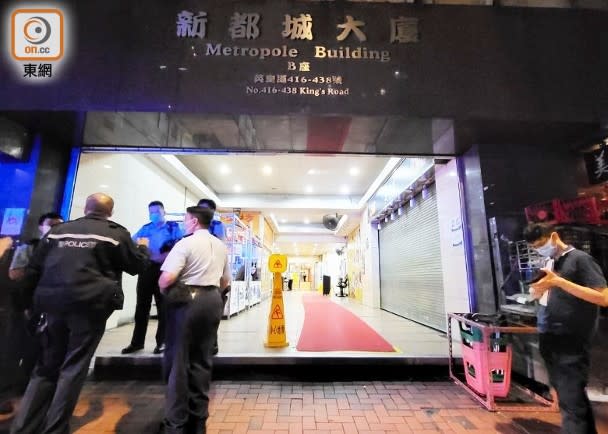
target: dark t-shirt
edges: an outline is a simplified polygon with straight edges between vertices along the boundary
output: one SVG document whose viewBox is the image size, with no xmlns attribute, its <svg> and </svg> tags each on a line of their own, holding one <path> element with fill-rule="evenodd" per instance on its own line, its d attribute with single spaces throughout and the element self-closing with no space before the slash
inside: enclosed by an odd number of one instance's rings
<svg viewBox="0 0 608 434">
<path fill-rule="evenodd" d="M 551 288 L 548 297 L 547 306 L 539 306 L 538 317 L 538 328 L 540 333 L 564 334 L 573 335 L 587 340 L 591 338 L 596 326 L 598 314 L 598 306 L 578 298 L 559 288 Z M 554 271 L 562 277 L 579 285 L 592 288 L 606 288 L 606 280 L 599 265 L 592 256 L 580 250 L 575 249 L 555 260 Z"/>
</svg>

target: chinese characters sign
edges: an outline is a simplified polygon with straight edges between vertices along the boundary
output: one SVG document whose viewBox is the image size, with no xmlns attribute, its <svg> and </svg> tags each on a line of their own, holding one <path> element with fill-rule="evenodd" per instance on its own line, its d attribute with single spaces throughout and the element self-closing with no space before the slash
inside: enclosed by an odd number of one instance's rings
<svg viewBox="0 0 608 434">
<path fill-rule="evenodd" d="M 259 69 L 253 72 L 251 81 L 245 85 L 245 95 L 264 95 L 345 96 L 350 95 L 350 88 L 342 74 L 330 71 L 316 63 L 335 60 L 387 63 L 391 61 L 391 46 L 419 42 L 418 18 L 399 16 L 384 18 L 384 32 L 368 28 L 363 17 L 350 14 L 337 18 L 330 28 L 320 29 L 316 27 L 314 14 L 304 12 L 283 14 L 280 20 L 276 15 L 265 18 L 260 13 L 248 11 L 234 11 L 226 24 L 220 15 L 214 23 L 214 16 L 206 11 L 193 11 L 183 10 L 176 15 L 176 37 L 202 41 L 198 54 L 208 57 L 245 57 L 259 60 L 274 59 L 283 61 L 283 67 L 281 71 Z M 254 42 L 264 34 L 267 40 L 276 41 L 273 46 L 261 44 L 229 45 L 224 38 L 221 43 L 209 37 L 207 28 L 215 25 L 224 27 L 216 30 L 230 37 L 233 42 Z M 330 35 L 330 41 L 319 42 L 316 33 L 322 31 Z"/>
<path fill-rule="evenodd" d="M 184 38 L 196 38 L 205 39 L 208 16 L 207 12 L 203 11 L 196 12 L 184 10 L 177 14 L 177 36 Z M 313 17 L 308 13 L 302 13 L 296 16 L 285 14 L 281 24 L 282 28 L 280 35 L 284 38 L 292 40 L 314 40 L 313 25 Z M 231 16 L 228 31 L 232 39 L 257 39 L 261 32 L 260 27 L 261 15 L 257 13 L 246 13 L 236 12 Z M 389 35 L 388 42 L 393 43 L 411 43 L 419 41 L 418 18 L 400 16 L 389 19 L 387 29 Z M 352 33 L 358 42 L 364 42 L 368 40 L 365 31 L 365 22 L 355 18 L 351 15 L 346 15 L 343 22 L 336 25 L 337 32 L 335 38 L 339 42 L 346 41 Z"/>
<path fill-rule="evenodd" d="M 590 184 L 599 184 L 608 181 L 608 138 L 600 147 L 598 150 L 585 154 L 585 160 L 588 177 Z"/>
</svg>

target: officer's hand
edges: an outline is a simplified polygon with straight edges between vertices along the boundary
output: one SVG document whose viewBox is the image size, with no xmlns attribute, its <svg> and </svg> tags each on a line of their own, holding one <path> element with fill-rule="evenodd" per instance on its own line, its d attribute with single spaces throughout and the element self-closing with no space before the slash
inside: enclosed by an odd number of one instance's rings
<svg viewBox="0 0 608 434">
<path fill-rule="evenodd" d="M 147 247 L 149 247 L 149 238 L 145 237 L 139 237 L 141 238 L 137 238 L 137 245 Z"/>
<path fill-rule="evenodd" d="M 0 258 L 10 249 L 13 243 L 13 241 L 11 237 L 6 237 L 4 238 L 0 238 Z"/>
</svg>

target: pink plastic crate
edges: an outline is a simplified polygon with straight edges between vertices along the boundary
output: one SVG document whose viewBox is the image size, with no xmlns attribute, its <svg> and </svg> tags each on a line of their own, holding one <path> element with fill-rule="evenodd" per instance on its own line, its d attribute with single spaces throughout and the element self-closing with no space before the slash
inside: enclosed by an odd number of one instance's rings
<svg viewBox="0 0 608 434">
<path fill-rule="evenodd" d="M 497 352 L 491 351 L 482 344 L 484 343 L 473 342 L 472 346 L 462 345 L 462 354 L 466 380 L 468 385 L 479 394 L 483 395 L 487 394 L 484 383 L 483 375 L 491 376 L 491 381 L 490 386 L 494 397 L 502 398 L 507 396 L 510 390 L 511 376 L 512 350 L 511 346 L 507 345 L 505 351 Z M 485 363 L 482 356 L 485 351 L 487 354 L 487 366 Z"/>
</svg>

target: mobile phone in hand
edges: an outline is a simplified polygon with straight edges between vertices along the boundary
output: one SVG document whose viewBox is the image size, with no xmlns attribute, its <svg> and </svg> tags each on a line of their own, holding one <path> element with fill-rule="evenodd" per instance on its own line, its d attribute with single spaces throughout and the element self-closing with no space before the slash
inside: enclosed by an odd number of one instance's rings
<svg viewBox="0 0 608 434">
<path fill-rule="evenodd" d="M 543 279 L 547 274 L 545 271 L 539 270 L 533 277 L 523 282 L 527 285 L 531 285 Z"/>
</svg>

